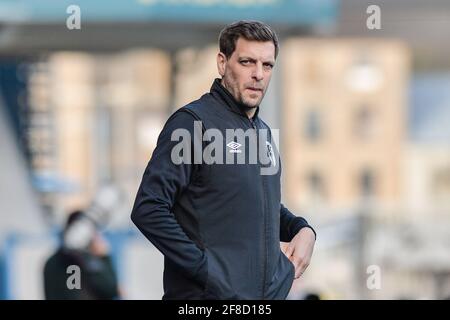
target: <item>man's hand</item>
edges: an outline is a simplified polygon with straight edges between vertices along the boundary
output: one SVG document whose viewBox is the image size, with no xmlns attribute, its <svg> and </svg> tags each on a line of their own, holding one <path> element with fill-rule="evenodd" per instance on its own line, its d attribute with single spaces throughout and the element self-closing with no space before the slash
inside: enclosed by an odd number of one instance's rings
<svg viewBox="0 0 450 320">
<path fill-rule="evenodd" d="M 281 249 L 284 253 L 294 265 L 295 269 L 295 279 L 299 278 L 304 272 L 310 263 L 314 247 L 315 241 L 315 235 L 313 231 L 308 227 L 303 227 L 285 248 L 285 250 Z"/>
</svg>

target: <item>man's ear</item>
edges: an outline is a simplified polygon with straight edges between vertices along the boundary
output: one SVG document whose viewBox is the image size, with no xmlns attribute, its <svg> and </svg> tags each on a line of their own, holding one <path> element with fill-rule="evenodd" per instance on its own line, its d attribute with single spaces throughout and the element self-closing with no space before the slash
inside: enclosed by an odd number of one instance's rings
<svg viewBox="0 0 450 320">
<path fill-rule="evenodd" d="M 219 52 L 217 56 L 217 64 L 218 72 L 222 78 L 225 74 L 226 65 L 227 59 L 225 55 L 221 52 Z"/>
</svg>

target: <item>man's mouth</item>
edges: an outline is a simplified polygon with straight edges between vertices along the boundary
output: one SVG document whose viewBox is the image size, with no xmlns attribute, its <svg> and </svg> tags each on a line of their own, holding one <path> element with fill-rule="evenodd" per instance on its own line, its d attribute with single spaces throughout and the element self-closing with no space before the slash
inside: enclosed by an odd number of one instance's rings
<svg viewBox="0 0 450 320">
<path fill-rule="evenodd" d="M 262 92 L 262 89 L 260 88 L 250 87 L 246 88 L 251 91 L 258 92 Z"/>
</svg>

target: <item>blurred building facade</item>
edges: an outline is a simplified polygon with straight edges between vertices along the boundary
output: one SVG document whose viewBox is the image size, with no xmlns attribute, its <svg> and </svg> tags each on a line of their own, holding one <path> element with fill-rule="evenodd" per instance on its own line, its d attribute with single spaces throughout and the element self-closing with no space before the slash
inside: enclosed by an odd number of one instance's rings
<svg viewBox="0 0 450 320">
<path fill-rule="evenodd" d="M 38 185 L 42 189 L 43 202 L 48 201 L 47 206 L 57 217 L 75 209 L 88 207 L 96 193 L 103 184 L 112 183 L 119 186 L 123 193 L 128 195 L 126 202 L 131 202 L 136 185 L 156 143 L 157 137 L 167 116 L 170 91 L 170 65 L 168 57 L 164 52 L 148 49 L 107 55 L 69 52 L 54 53 L 38 63 L 31 64 L 29 105 L 31 110 L 29 133 L 29 148 L 31 152 L 31 166 Z M 51 179 L 58 181 L 54 189 L 47 190 L 45 182 Z M 61 189 L 61 184 L 66 187 Z"/>
<path fill-rule="evenodd" d="M 393 41 L 348 39 L 318 40 L 299 39 L 289 41 L 283 45 L 283 119 L 280 125 L 283 135 L 283 149 L 285 168 L 288 173 L 285 178 L 285 198 L 295 207 L 305 209 L 322 204 L 331 209 L 350 208 L 363 201 L 373 199 L 391 206 L 399 201 L 401 196 L 402 166 L 407 126 L 407 92 L 410 67 L 409 53 L 404 44 Z"/>
</svg>

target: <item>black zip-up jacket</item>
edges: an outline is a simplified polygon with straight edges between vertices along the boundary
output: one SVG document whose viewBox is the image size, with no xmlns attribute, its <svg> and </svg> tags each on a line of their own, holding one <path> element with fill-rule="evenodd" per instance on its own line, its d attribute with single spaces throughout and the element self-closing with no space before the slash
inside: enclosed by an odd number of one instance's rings
<svg viewBox="0 0 450 320">
<path fill-rule="evenodd" d="M 135 201 L 131 216 L 132 221 L 139 229 L 164 255 L 164 299 L 285 299 L 291 287 L 294 277 L 294 266 L 280 250 L 280 241 L 289 242 L 304 227 L 310 227 L 304 218 L 295 216 L 280 203 L 280 180 L 281 168 L 271 175 L 261 175 L 261 168 L 279 163 L 278 152 L 276 161 L 251 163 L 247 159 L 246 164 L 225 164 L 198 162 L 175 164 L 171 157 L 174 148 L 181 140 L 172 141 L 171 137 L 175 129 L 183 128 L 190 132 L 192 151 L 189 158 L 194 159 L 194 121 L 202 121 L 202 132 L 212 128 L 218 129 L 226 140 L 226 129 L 238 129 L 258 131 L 253 129 L 270 129 L 258 116 L 258 110 L 253 118 L 249 119 L 242 107 L 216 78 L 209 92 L 197 100 L 177 110 L 167 121 L 158 139 L 157 146 L 145 170 Z M 230 141 L 223 141 L 224 155 L 234 149 L 227 146 Z M 243 152 L 248 153 L 249 144 L 242 146 Z M 203 149 L 209 144 L 204 140 L 201 145 Z M 273 145 L 269 131 L 268 143 Z"/>
</svg>

